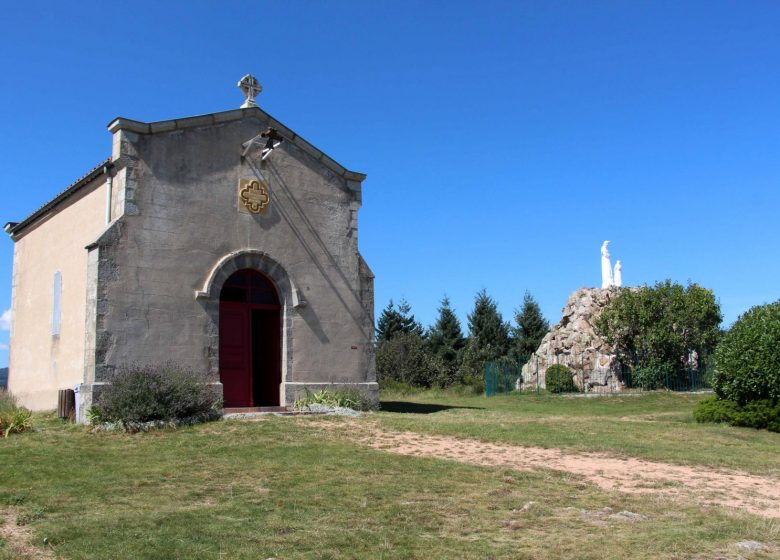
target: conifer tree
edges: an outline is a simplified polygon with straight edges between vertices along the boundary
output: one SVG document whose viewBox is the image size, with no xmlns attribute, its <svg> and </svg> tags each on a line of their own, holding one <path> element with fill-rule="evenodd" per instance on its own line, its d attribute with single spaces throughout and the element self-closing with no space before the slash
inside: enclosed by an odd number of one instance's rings
<svg viewBox="0 0 780 560">
<path fill-rule="evenodd" d="M 394 338 L 397 334 L 401 333 L 414 334 L 422 337 L 423 329 L 420 323 L 416 321 L 414 317 L 411 313 L 411 308 L 407 301 L 402 299 L 397 309 L 392 299 L 381 313 L 376 327 L 377 337 L 377 343 Z"/>
<path fill-rule="evenodd" d="M 521 362 L 526 362 L 539 346 L 542 340 L 549 330 L 549 324 L 542 314 L 539 305 L 530 293 L 526 291 L 524 295 L 522 308 L 514 313 L 516 326 L 512 328 L 512 357 Z"/>
<path fill-rule="evenodd" d="M 488 361 L 506 355 L 509 349 L 509 326 L 504 322 L 495 302 L 487 293 L 485 288 L 476 294 L 474 310 L 468 316 L 470 338 L 473 342 L 481 355 Z"/>
<path fill-rule="evenodd" d="M 438 309 L 439 315 L 435 324 L 428 332 L 428 345 L 433 355 L 437 356 L 447 368 L 456 368 L 459 364 L 460 354 L 466 343 L 459 320 L 450 306 L 450 301 L 446 295 L 441 299 L 441 304 Z"/>
<path fill-rule="evenodd" d="M 417 321 L 411 311 L 411 307 L 405 299 L 401 299 L 398 309 L 401 319 L 401 331 L 405 333 L 412 334 L 422 337 L 424 332 L 424 330 L 421 323 Z"/>
<path fill-rule="evenodd" d="M 376 332 L 377 343 L 392 339 L 394 335 L 401 331 L 401 327 L 402 319 L 400 314 L 396 308 L 392 298 L 381 313 L 377 323 Z"/>
</svg>

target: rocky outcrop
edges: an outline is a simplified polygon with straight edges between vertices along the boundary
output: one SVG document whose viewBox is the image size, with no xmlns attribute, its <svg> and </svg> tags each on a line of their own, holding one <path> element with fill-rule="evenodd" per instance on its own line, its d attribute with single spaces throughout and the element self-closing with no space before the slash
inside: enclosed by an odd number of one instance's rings
<svg viewBox="0 0 780 560">
<path fill-rule="evenodd" d="M 557 363 L 564 364 L 572 370 L 575 382 L 580 389 L 587 392 L 610 392 L 622 390 L 624 385 L 619 375 L 620 368 L 617 358 L 612 349 L 603 339 L 596 334 L 594 326 L 596 319 L 610 300 L 620 293 L 621 289 L 615 286 L 606 289 L 592 288 L 581 288 L 570 295 L 562 313 L 562 318 L 543 339 L 539 347 L 522 369 L 522 378 L 518 380 L 518 389 L 545 388 L 545 373 L 548 367 Z"/>
</svg>

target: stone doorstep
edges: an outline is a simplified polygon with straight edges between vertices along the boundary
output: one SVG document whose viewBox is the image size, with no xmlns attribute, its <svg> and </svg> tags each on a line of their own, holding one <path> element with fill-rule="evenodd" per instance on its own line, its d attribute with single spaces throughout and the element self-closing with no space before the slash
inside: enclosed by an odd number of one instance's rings
<svg viewBox="0 0 780 560">
<path fill-rule="evenodd" d="M 231 419 L 250 419 L 269 415 L 280 416 L 318 415 L 327 414 L 324 412 L 298 411 L 292 410 L 287 407 L 239 407 L 234 408 L 223 408 L 222 419 L 226 420 Z"/>
</svg>

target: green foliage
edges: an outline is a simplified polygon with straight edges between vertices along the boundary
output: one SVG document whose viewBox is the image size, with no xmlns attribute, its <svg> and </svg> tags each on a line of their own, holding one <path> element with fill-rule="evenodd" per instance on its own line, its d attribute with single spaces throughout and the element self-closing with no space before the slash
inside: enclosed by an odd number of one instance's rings
<svg viewBox="0 0 780 560">
<path fill-rule="evenodd" d="M 697 404 L 693 412 L 694 418 L 698 423 L 731 423 L 738 411 L 738 406 L 735 402 L 718 398 L 714 396 L 702 400 Z"/>
<path fill-rule="evenodd" d="M 32 413 L 25 408 L 18 406 L 15 397 L 4 390 L 0 390 L 0 434 L 6 438 L 12 433 L 21 433 L 32 429 Z"/>
<path fill-rule="evenodd" d="M 92 414 L 107 422 L 146 422 L 162 420 L 188 419 L 195 417 L 209 418 L 217 415 L 222 404 L 213 386 L 209 385 L 207 376 L 171 363 L 154 366 L 136 365 L 118 370 L 110 379 L 110 385 L 106 385 L 99 395 Z"/>
<path fill-rule="evenodd" d="M 650 364 L 635 367 L 632 373 L 632 386 L 640 388 L 644 390 L 655 390 L 667 387 L 667 372 L 664 367 Z"/>
<path fill-rule="evenodd" d="M 320 404 L 332 407 L 348 408 L 353 410 L 366 411 L 375 409 L 376 405 L 365 395 L 359 391 L 351 389 L 341 389 L 333 391 L 324 389 L 319 391 L 313 392 L 306 389 L 305 396 L 295 400 L 292 407 L 296 410 L 303 410 L 311 404 Z"/>
<path fill-rule="evenodd" d="M 696 421 L 702 423 L 708 422 L 721 423 L 727 423 L 734 426 L 764 429 L 775 432 L 780 432 L 780 403 L 767 399 L 751 401 L 744 405 L 740 405 L 733 401 L 714 397 L 710 397 L 699 402 L 693 413 Z"/>
<path fill-rule="evenodd" d="M 440 362 L 430 355 L 421 336 L 415 332 L 409 333 L 400 332 L 391 338 L 380 342 L 377 348 L 376 357 L 377 379 L 380 383 L 391 380 L 418 387 L 430 387 L 440 383 L 447 375 Z"/>
<path fill-rule="evenodd" d="M 16 521 L 16 526 L 23 526 L 28 525 L 33 522 L 45 518 L 45 509 L 41 508 L 36 508 L 29 511 L 24 512 L 17 516 Z"/>
<path fill-rule="evenodd" d="M 470 338 L 474 341 L 480 353 L 485 355 L 490 360 L 499 358 L 507 354 L 509 347 L 509 326 L 504 322 L 495 302 L 483 288 L 475 297 L 474 309 L 468 316 Z"/>
<path fill-rule="evenodd" d="M 96 425 L 102 423 L 104 420 L 100 409 L 94 406 L 88 409 L 86 414 L 87 420 L 90 425 Z"/>
<path fill-rule="evenodd" d="M 423 333 L 423 327 L 414 317 L 411 313 L 411 306 L 403 298 L 397 308 L 391 299 L 387 306 L 381 313 L 378 321 L 376 330 L 378 343 L 391 339 L 400 334 L 415 334 L 422 337 Z"/>
<path fill-rule="evenodd" d="M 429 331 L 427 337 L 428 348 L 433 355 L 438 358 L 446 370 L 451 373 L 451 382 L 453 382 L 462 358 L 462 354 L 466 341 L 462 333 L 460 322 L 451 308 L 449 299 L 445 296 L 442 300 L 439 309 L 439 316 L 435 324 Z"/>
<path fill-rule="evenodd" d="M 754 307 L 738 318 L 729 331 L 725 333 L 717 347 L 714 386 L 716 393 L 722 398 L 732 400 L 743 405 L 755 400 L 770 399 L 774 402 L 780 401 L 780 300 L 774 303 Z"/>
<path fill-rule="evenodd" d="M 410 385 L 393 379 L 386 377 L 378 381 L 380 391 L 383 397 L 389 394 L 393 395 L 406 396 L 414 394 L 421 390 Z"/>
<path fill-rule="evenodd" d="M 512 345 L 511 354 L 514 359 L 523 363 L 527 362 L 531 355 L 536 351 L 544 337 L 550 329 L 549 322 L 545 319 L 537 302 L 529 292 L 525 292 L 521 309 L 515 313 L 515 320 L 516 326 L 512 328 Z"/>
<path fill-rule="evenodd" d="M 638 289 L 623 289 L 605 308 L 595 322 L 597 332 L 614 348 L 623 363 L 646 368 L 648 383 L 651 375 L 657 375 L 657 370 L 665 371 L 665 379 L 675 386 L 682 384 L 686 378 L 686 369 L 692 366 L 688 362 L 688 356 L 695 350 L 701 357 L 713 349 L 718 340 L 720 333 L 718 326 L 721 321 L 720 308 L 712 292 L 695 284 L 684 286 L 667 280 L 650 287 L 646 286 Z"/>
<path fill-rule="evenodd" d="M 565 393 L 578 392 L 578 388 L 574 382 L 572 370 L 563 364 L 556 364 L 551 366 L 546 370 L 545 377 L 545 385 L 548 392 L 555 393 Z"/>
<path fill-rule="evenodd" d="M 460 383 L 474 388 L 475 392 L 484 392 L 485 387 L 484 380 L 485 363 L 491 361 L 498 359 L 490 346 L 486 347 L 481 347 L 477 339 L 473 338 L 469 338 L 463 353 L 463 357 L 458 374 L 458 378 Z"/>
</svg>

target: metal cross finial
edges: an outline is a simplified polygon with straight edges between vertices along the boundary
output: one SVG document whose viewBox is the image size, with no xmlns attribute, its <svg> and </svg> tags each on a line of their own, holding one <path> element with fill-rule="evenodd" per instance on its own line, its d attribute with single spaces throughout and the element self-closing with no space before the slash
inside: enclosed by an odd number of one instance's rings
<svg viewBox="0 0 780 560">
<path fill-rule="evenodd" d="M 257 107 L 254 97 L 262 91 L 262 87 L 255 77 L 250 74 L 246 74 L 238 83 L 237 86 L 239 87 L 246 97 L 245 101 L 240 108 Z"/>
</svg>

